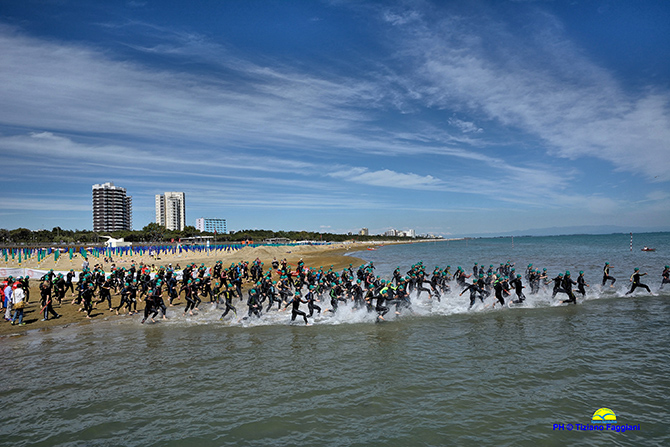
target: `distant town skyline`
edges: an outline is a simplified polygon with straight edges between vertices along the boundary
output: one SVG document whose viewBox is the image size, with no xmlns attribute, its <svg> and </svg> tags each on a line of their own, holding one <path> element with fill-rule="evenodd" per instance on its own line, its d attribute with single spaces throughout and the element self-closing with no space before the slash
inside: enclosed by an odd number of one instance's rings
<svg viewBox="0 0 670 447">
<path fill-rule="evenodd" d="M 530 229 L 567 228 L 670 230 L 670 6 L 668 1 L 612 2 L 482 1 L 419 1 L 207 2 L 196 7 L 186 1 L 62 2 L 8 0 L 0 7 L 0 164 L 3 168 L 0 227 L 91 229 L 91 185 L 111 181 L 124 187 L 132 197 L 134 229 L 155 221 L 155 195 L 165 191 L 183 191 L 189 200 L 185 225 L 194 226 L 197 216 L 225 217 L 229 231 L 249 229 L 286 230 L 357 234 L 364 227 L 373 235 L 393 229 L 440 235 L 506 234 Z"/>
</svg>

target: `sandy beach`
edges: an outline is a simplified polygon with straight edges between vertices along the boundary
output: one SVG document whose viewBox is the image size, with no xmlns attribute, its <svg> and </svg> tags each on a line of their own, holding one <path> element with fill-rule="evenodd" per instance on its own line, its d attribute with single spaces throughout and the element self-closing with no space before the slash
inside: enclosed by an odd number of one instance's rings
<svg viewBox="0 0 670 447">
<path fill-rule="evenodd" d="M 219 259 L 226 268 L 232 263 L 243 261 L 251 262 L 258 258 L 263 262 L 265 272 L 270 268 L 273 258 L 279 260 L 286 259 L 288 263 L 295 267 L 301 258 L 309 268 L 331 268 L 340 270 L 352 264 L 356 267 L 364 262 L 360 259 L 344 255 L 350 252 L 365 250 L 372 243 L 339 243 L 330 245 L 274 246 L 245 247 L 233 252 L 184 252 L 178 255 L 162 255 L 158 258 L 147 256 L 130 256 L 112 259 L 117 267 L 129 267 L 132 263 L 158 266 L 166 266 L 171 263 L 174 269 L 178 264 L 183 267 L 190 263 L 203 264 L 211 268 Z M 89 324 L 112 318 L 124 318 L 108 310 L 105 302 L 93 311 L 90 321 L 83 312 L 78 312 L 80 306 L 71 304 L 72 298 L 69 293 L 60 305 L 55 304 L 54 309 L 62 317 L 42 322 L 41 307 L 39 303 L 39 280 L 32 279 L 30 289 L 30 299 L 25 309 L 24 321 L 26 326 L 14 326 L 3 320 L 0 325 L 0 336 L 22 333 L 31 330 L 39 330 L 76 324 Z M 38 263 L 35 259 L 24 260 L 20 265 L 16 260 L 0 264 L 0 268 L 26 268 L 44 270 L 54 269 L 56 271 L 81 270 L 83 258 L 79 255 L 71 260 L 66 256 L 62 256 L 57 262 L 51 256 Z M 90 256 L 88 260 L 91 268 L 100 263 L 106 272 L 111 271 L 112 263 L 106 262 L 101 255 L 98 259 Z M 112 306 L 118 305 L 121 296 L 112 294 Z M 175 301 L 175 308 L 184 307 L 185 301 L 181 298 Z M 144 309 L 144 304 L 138 302 L 138 310 Z"/>
</svg>

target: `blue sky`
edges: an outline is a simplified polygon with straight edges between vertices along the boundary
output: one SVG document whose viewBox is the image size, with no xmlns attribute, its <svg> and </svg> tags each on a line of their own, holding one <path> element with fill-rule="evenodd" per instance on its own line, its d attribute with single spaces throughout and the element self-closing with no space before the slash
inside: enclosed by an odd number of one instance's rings
<svg viewBox="0 0 670 447">
<path fill-rule="evenodd" d="M 374 234 L 390 228 L 445 235 L 461 235 L 580 225 L 611 225 L 670 229 L 670 2 L 664 1 L 326 1 L 114 1 L 20 0 L 0 3 L 0 161 L 4 174 L 1 179 L 0 228 L 92 228 L 91 184 L 112 181 L 133 196 L 134 229 L 154 220 L 154 195 L 167 191 L 185 191 L 189 226 L 199 217 L 227 218 L 229 229 L 305 230 L 344 233 L 366 227 Z"/>
</svg>

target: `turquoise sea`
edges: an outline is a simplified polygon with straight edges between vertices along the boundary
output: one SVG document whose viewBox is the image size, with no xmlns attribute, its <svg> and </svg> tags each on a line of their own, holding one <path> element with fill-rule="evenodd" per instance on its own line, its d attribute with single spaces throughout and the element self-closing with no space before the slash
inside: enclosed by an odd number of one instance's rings
<svg viewBox="0 0 670 447">
<path fill-rule="evenodd" d="M 375 263 L 376 273 L 387 278 L 397 266 L 404 270 L 420 260 L 429 268 L 449 265 L 471 271 L 474 262 L 494 265 L 511 260 L 521 272 L 530 263 L 551 273 L 583 270 L 590 286 L 587 297 L 576 305 L 558 305 L 547 290 L 529 297 L 524 306 L 492 309 L 478 305 L 468 311 L 469 298 L 455 289 L 438 303 L 423 296 L 414 298 L 415 313 L 393 316 L 381 324 L 364 312 L 342 307 L 335 316 L 316 317 L 313 327 L 289 323 L 289 314 L 272 312 L 259 321 L 217 320 L 222 311 L 205 307 L 197 316 L 186 318 L 171 310 L 168 321 L 142 326 L 136 316 L 0 338 L 0 352 L 3 377 L 0 387 L 5 416 L 0 427 L 0 445 L 23 446 L 211 446 L 228 445 L 437 446 L 670 445 L 670 285 L 659 291 L 663 266 L 670 263 L 670 233 L 634 234 L 634 249 L 629 251 L 630 235 L 534 237 L 462 240 L 388 246 L 351 254 Z M 609 408 L 616 414 L 617 424 L 604 431 L 584 431 L 599 408 Z M 643 291 L 624 298 L 634 266 L 649 274 L 644 279 L 655 295 Z M 618 279 L 615 288 L 600 288 L 602 267 L 606 261 L 613 265 L 612 274 Z M 641 252 L 643 245 L 657 248 L 657 252 Z"/>
</svg>

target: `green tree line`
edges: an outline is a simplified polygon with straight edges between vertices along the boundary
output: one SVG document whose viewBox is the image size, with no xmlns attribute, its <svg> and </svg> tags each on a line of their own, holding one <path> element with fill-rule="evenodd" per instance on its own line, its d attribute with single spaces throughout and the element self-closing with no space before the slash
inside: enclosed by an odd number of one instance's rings
<svg viewBox="0 0 670 447">
<path fill-rule="evenodd" d="M 0 229 L 0 245 L 33 245 L 52 244 L 63 245 L 102 244 L 107 240 L 102 236 L 110 236 L 114 238 L 122 238 L 128 242 L 154 244 L 176 242 L 180 239 L 198 236 L 212 236 L 220 243 L 230 242 L 253 241 L 260 244 L 264 239 L 277 238 L 284 238 L 293 241 L 309 240 L 311 241 L 340 242 L 348 240 L 364 241 L 383 240 L 389 238 L 382 236 L 362 236 L 355 234 L 341 234 L 300 231 L 244 230 L 231 232 L 227 234 L 217 234 L 206 232 L 199 232 L 194 226 L 187 226 L 181 231 L 173 231 L 154 223 L 150 223 L 140 230 L 108 232 L 94 232 L 90 230 L 69 230 L 55 227 L 51 230 L 42 229 L 33 231 L 25 228 L 9 229 Z"/>
</svg>

